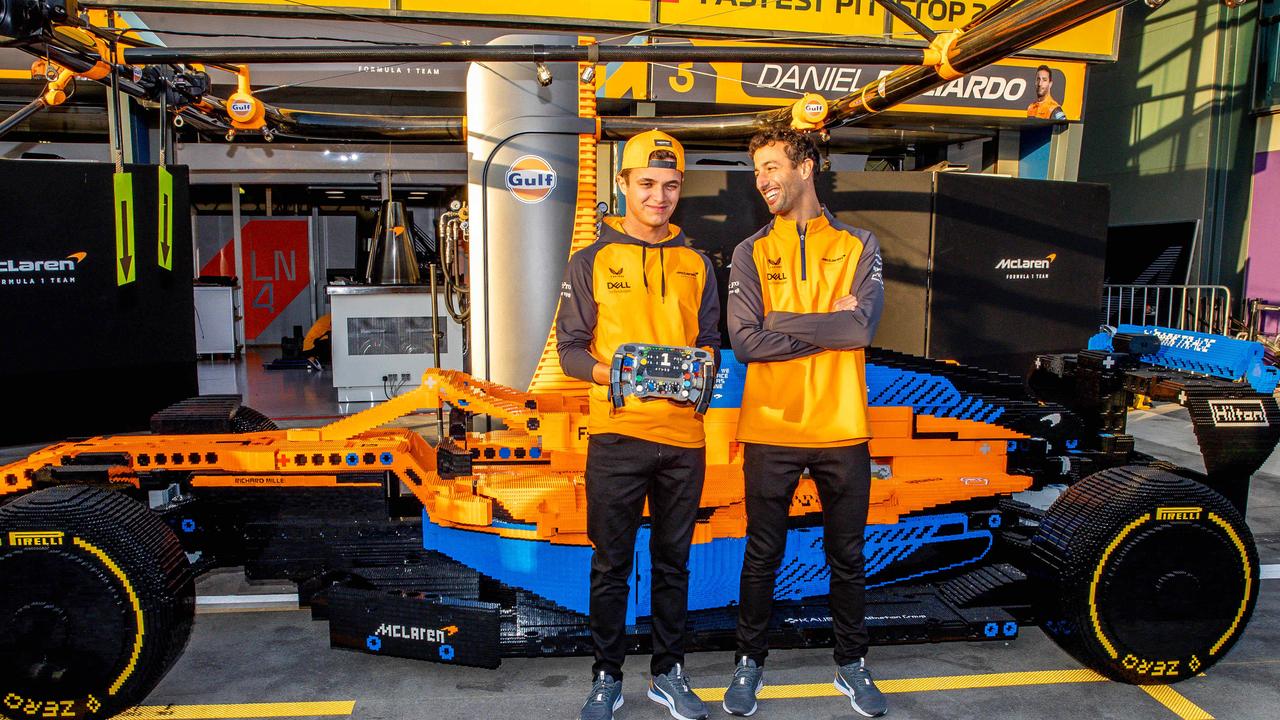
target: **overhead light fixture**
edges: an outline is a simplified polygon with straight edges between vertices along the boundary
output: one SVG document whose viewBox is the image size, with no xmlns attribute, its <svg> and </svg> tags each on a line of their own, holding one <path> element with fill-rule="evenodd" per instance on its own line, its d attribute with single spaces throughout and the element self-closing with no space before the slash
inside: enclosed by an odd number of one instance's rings
<svg viewBox="0 0 1280 720">
<path fill-rule="evenodd" d="M 544 87 L 549 86 L 552 82 L 553 78 L 550 70 L 545 63 L 538 61 L 536 64 L 536 78 L 540 85 Z"/>
</svg>

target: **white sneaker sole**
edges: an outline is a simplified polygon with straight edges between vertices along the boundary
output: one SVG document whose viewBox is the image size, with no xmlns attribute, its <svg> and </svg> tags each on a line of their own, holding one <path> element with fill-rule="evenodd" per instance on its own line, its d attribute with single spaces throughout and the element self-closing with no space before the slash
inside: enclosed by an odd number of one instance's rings
<svg viewBox="0 0 1280 720">
<path fill-rule="evenodd" d="M 646 693 L 649 699 L 666 707 L 672 717 L 678 720 L 703 720 L 699 718 L 693 718 L 687 717 L 677 712 L 674 705 L 674 700 L 666 696 L 665 692 L 655 688 L 651 685 Z"/>
<path fill-rule="evenodd" d="M 854 711 L 865 717 L 875 717 L 884 716 L 883 712 L 878 715 L 871 714 L 860 708 L 856 702 L 852 689 L 842 683 L 838 674 L 832 684 L 837 690 L 848 698 Z"/>
<path fill-rule="evenodd" d="M 722 701 L 722 707 L 725 711 L 725 712 L 735 716 L 748 717 L 754 714 L 758 709 L 758 701 L 747 713 L 736 713 L 728 708 L 724 701 Z M 755 692 L 758 695 L 760 691 L 764 686 L 763 678 L 761 679 L 756 687 Z"/>
</svg>

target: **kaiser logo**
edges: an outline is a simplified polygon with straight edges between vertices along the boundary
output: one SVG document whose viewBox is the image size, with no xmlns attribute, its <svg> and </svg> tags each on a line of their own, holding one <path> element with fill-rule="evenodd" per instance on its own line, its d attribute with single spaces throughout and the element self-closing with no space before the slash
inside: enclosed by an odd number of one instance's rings
<svg viewBox="0 0 1280 720">
<path fill-rule="evenodd" d="M 1214 425 L 1218 427 L 1268 427 L 1269 423 L 1265 408 L 1261 400 L 1210 400 L 1208 403 Z"/>
<path fill-rule="evenodd" d="M 543 158 L 535 155 L 527 155 L 519 158 L 512 164 L 505 177 L 506 186 L 513 196 L 522 203 L 535 204 L 545 199 L 557 185 L 557 175 L 551 165 Z"/>
<path fill-rule="evenodd" d="M 6 259 L 0 260 L 0 285 L 29 285 L 74 283 L 76 279 L 75 274 L 79 264 L 88 256 L 86 252 L 76 252 L 62 259 L 26 260 Z"/>
</svg>

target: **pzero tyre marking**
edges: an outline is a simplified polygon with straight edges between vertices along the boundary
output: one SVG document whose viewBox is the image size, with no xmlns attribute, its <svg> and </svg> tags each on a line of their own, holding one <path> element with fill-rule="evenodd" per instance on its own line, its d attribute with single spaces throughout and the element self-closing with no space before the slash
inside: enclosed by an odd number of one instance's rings
<svg viewBox="0 0 1280 720">
<path fill-rule="evenodd" d="M 99 558 L 103 563 L 117 578 L 125 589 L 134 610 L 136 621 L 134 642 L 129 662 L 116 680 L 112 684 L 109 689 L 110 695 L 115 695 L 127 679 L 135 670 L 142 647 L 142 642 L 145 632 L 145 624 L 143 614 L 136 593 L 124 572 L 119 567 L 105 552 L 80 538 L 73 538 L 73 544 L 83 548 Z"/>
<path fill-rule="evenodd" d="M 1233 541 L 1240 552 L 1245 573 L 1245 589 L 1244 598 L 1235 619 L 1229 628 L 1210 650 L 1210 655 L 1216 655 L 1237 630 L 1248 609 L 1248 600 L 1251 596 L 1252 590 L 1252 576 L 1248 550 L 1236 531 L 1228 523 L 1215 513 L 1209 513 L 1209 519 L 1223 528 L 1223 529 Z"/>
<path fill-rule="evenodd" d="M 1113 645 L 1103 632 L 1097 610 L 1097 589 L 1108 558 L 1115 549 L 1133 529 L 1150 519 L 1149 517 L 1142 517 L 1125 527 L 1114 539 L 1103 554 L 1097 565 L 1090 588 L 1089 602 L 1090 614 L 1094 631 L 1102 644 L 1108 651 L 1111 658 L 1116 659 L 1118 655 Z"/>
</svg>

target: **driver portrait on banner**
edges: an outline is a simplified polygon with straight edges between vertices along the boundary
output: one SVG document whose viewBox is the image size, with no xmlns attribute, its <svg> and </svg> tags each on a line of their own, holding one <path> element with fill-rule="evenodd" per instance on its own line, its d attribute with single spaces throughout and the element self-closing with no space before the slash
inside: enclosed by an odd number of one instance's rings
<svg viewBox="0 0 1280 720">
<path fill-rule="evenodd" d="M 1027 107 L 1027 117 L 1059 121 L 1067 121 L 1068 119 L 1060 104 L 1052 95 L 1053 83 L 1053 77 L 1051 69 L 1046 65 L 1040 65 L 1035 72 L 1035 80 L 1036 100 Z"/>
</svg>

